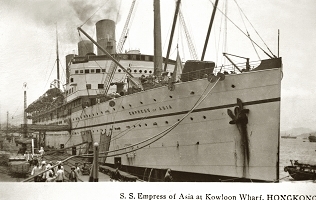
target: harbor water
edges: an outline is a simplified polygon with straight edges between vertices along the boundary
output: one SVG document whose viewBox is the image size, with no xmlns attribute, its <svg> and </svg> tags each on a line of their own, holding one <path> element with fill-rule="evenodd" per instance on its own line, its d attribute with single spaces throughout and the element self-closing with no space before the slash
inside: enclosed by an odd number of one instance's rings
<svg viewBox="0 0 316 200">
<path fill-rule="evenodd" d="M 298 139 L 291 139 L 281 138 L 280 143 L 280 166 L 279 164 L 280 171 L 279 169 L 280 175 L 280 182 L 283 182 L 294 181 L 289 175 L 288 173 L 284 171 L 284 167 L 287 166 L 291 165 L 291 164 L 290 160 L 297 160 L 301 163 L 316 164 L 316 143 L 314 142 L 309 142 L 308 139 L 296 138 Z M 305 181 L 308 182 L 312 182 L 310 181 Z"/>
</svg>

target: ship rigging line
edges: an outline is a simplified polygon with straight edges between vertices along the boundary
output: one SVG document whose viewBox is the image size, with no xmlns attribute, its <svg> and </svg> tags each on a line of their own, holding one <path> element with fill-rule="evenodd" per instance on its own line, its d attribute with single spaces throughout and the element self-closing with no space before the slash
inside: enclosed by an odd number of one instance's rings
<svg viewBox="0 0 316 200">
<path fill-rule="evenodd" d="M 99 157 L 111 157 L 120 155 L 136 151 L 150 145 L 166 135 L 167 134 L 172 130 L 182 121 L 190 114 L 194 111 L 197 106 L 204 100 L 217 84 L 219 82 L 220 78 L 219 76 L 214 84 L 206 94 L 202 94 L 200 98 L 195 104 L 189 112 L 187 113 L 178 121 L 165 130 L 149 138 L 142 141 L 126 147 L 115 150 L 103 152 L 98 153 L 100 154 L 107 154 L 105 155 Z M 118 151 L 125 150 L 144 143 L 149 141 L 150 141 L 148 144 L 143 145 L 145 146 L 137 147 L 136 149 L 132 149 L 121 153 L 117 153 L 112 155 L 106 155 L 109 153 L 117 152 Z M 210 81 L 208 85 L 206 88 L 212 83 Z M 89 156 L 92 156 L 92 154 L 89 154 Z M 150 140 L 154 139 L 155 140 L 151 141 Z"/>
<path fill-rule="evenodd" d="M 257 31 L 252 24 L 243 11 L 238 4 L 236 0 L 234 0 L 236 4 L 240 10 L 241 12 L 245 17 L 254 30 L 257 34 L 261 40 L 267 48 L 271 54 L 275 57 L 276 57 L 272 52 L 268 46 L 264 41 L 260 35 Z"/>
<path fill-rule="evenodd" d="M 217 7 L 217 10 L 223 14 L 221 15 L 224 15 L 236 28 L 250 40 L 261 50 L 270 58 L 276 58 L 276 57 L 273 53 L 272 55 L 274 56 L 272 56 L 269 54 L 261 47 L 253 40 L 249 37 L 248 36 L 242 29 L 241 31 L 241 28 L 236 25 L 230 18 Z M 214 3 L 210 1 L 212 0 L 208 0 L 212 3 L 212 4 Z"/>
</svg>

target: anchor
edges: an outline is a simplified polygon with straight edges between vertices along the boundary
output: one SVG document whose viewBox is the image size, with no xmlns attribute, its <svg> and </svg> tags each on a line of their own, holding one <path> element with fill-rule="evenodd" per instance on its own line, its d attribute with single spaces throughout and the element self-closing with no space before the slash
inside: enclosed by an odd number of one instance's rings
<svg viewBox="0 0 316 200">
<path fill-rule="evenodd" d="M 241 100 L 238 97 L 237 100 L 237 107 L 234 108 L 234 115 L 233 113 L 229 108 L 227 111 L 228 115 L 230 116 L 232 120 L 228 123 L 231 124 L 236 124 L 237 127 L 241 136 L 241 144 L 243 148 L 241 149 L 243 150 L 244 162 L 243 174 L 245 177 L 246 173 L 246 170 L 249 165 L 249 149 L 248 134 L 247 129 L 248 119 L 247 114 L 249 113 L 249 109 L 247 109 L 243 108 L 243 104 Z"/>
</svg>

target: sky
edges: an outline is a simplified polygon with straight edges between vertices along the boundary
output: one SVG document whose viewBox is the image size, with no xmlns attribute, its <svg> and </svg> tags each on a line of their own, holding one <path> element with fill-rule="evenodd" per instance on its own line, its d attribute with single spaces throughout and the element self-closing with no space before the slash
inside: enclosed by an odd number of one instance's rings
<svg viewBox="0 0 316 200">
<path fill-rule="evenodd" d="M 132 0 L 7 0 L 1 0 L 0 13 L 0 92 L 0 122 L 6 122 L 6 116 L 9 111 L 9 122 L 17 125 L 23 123 L 23 95 L 24 89 L 23 84 L 27 83 L 27 106 L 48 90 L 50 84 L 56 77 L 56 30 L 57 30 L 60 61 L 61 81 L 65 84 L 65 55 L 77 52 L 77 44 L 81 39 L 76 28 L 80 26 L 91 35 L 95 34 L 94 24 L 100 19 L 107 18 L 116 21 L 116 39 L 119 40 Z M 281 130 L 285 130 L 302 127 L 316 130 L 316 95 L 314 94 L 316 69 L 313 65 L 316 61 L 315 51 L 316 43 L 316 0 L 303 0 L 299 2 L 292 0 L 228 0 L 227 15 L 243 32 L 248 31 L 255 42 L 267 51 L 265 43 L 274 54 L 278 55 L 278 30 L 280 30 L 280 41 L 279 52 L 283 62 L 283 73 L 281 97 Z M 219 64 L 225 62 L 220 54 L 224 50 L 229 53 L 249 57 L 253 60 L 266 59 L 265 54 L 260 52 L 258 57 L 248 39 L 227 19 L 227 30 L 221 24 L 224 20 L 220 11 L 217 11 L 207 50 L 204 60 L 212 60 Z M 138 49 L 144 54 L 153 54 L 153 3 L 149 0 L 137 0 L 131 20 L 128 37 L 124 46 L 125 50 Z M 182 0 L 181 10 L 198 56 L 200 59 L 208 26 L 215 0 Z M 161 0 L 162 32 L 162 39 L 163 55 L 166 55 L 175 6 L 175 2 L 171 0 Z M 177 26 L 173 41 L 170 58 L 175 59 L 177 43 L 182 60 L 191 59 L 181 26 Z M 218 9 L 225 11 L 224 4 L 220 0 Z M 225 32 L 227 36 L 226 45 L 222 45 Z M 243 12 L 247 18 L 241 18 Z M 238 10 L 238 5 L 242 12 Z"/>
</svg>

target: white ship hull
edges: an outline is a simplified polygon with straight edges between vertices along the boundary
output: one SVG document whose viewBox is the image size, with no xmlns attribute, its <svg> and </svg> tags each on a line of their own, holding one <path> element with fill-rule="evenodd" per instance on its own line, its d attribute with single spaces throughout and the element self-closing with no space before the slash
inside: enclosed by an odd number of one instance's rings
<svg viewBox="0 0 316 200">
<path fill-rule="evenodd" d="M 72 128 L 70 139 L 68 134 L 60 135 L 46 133 L 47 144 L 55 147 L 61 144 L 65 144 L 65 148 L 88 140 L 85 135 L 91 131 L 92 141 L 100 143 L 101 152 L 109 148 L 108 156 L 104 162 L 109 165 L 113 166 L 116 158 L 120 160 L 122 166 L 149 170 L 154 169 L 170 169 L 178 173 L 185 173 L 224 177 L 231 177 L 252 180 L 273 181 L 278 179 L 278 165 L 280 113 L 281 68 L 226 75 L 224 80 L 217 83 L 210 83 L 207 78 L 186 82 L 176 83 L 173 92 L 166 87 L 157 88 L 117 98 L 111 101 L 115 103 L 114 107 L 109 106 L 109 101 L 97 104 L 71 114 Z M 244 108 L 249 109 L 247 131 L 248 150 L 245 150 L 245 143 L 236 125 L 228 123 L 233 119 L 226 113 L 229 108 L 232 112 L 237 105 L 237 97 L 243 102 Z M 158 134 L 162 133 L 170 127 L 174 127 L 162 137 L 154 141 Z M 201 97 L 206 97 L 195 109 L 191 110 Z M 111 137 L 111 141 L 106 148 L 104 139 Z M 185 116 L 188 112 L 192 112 L 178 124 L 178 120 Z M 245 151 L 249 151 L 249 158 L 245 161 Z M 121 149 L 132 145 L 133 147 Z M 120 151 L 110 152 L 114 150 Z"/>
</svg>

